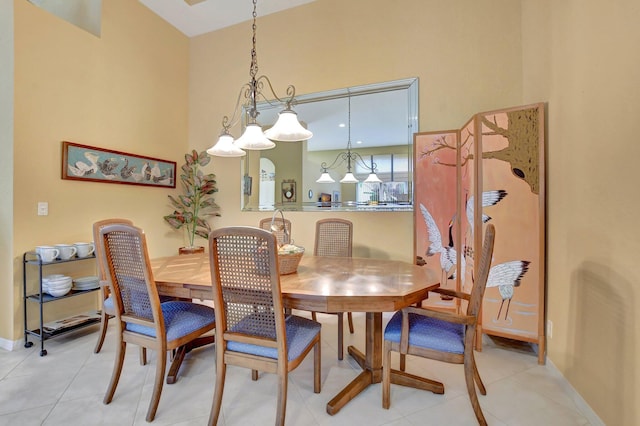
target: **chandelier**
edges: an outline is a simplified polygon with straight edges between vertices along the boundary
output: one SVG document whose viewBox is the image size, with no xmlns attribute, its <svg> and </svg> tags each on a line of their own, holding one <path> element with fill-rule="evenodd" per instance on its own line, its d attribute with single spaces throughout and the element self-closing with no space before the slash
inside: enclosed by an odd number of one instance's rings
<svg viewBox="0 0 640 426">
<path fill-rule="evenodd" d="M 207 150 L 210 155 L 225 157 L 238 157 L 246 155 L 245 150 L 261 150 L 275 148 L 274 141 L 295 142 L 307 140 L 312 137 L 312 133 L 303 127 L 297 119 L 297 115 L 291 107 L 295 97 L 295 89 L 294 85 L 289 85 L 286 92 L 287 96 L 284 100 L 277 96 L 268 77 L 264 75 L 257 77 L 258 69 L 256 46 L 257 14 L 256 10 L 257 0 L 253 0 L 253 23 L 252 28 L 253 32 L 250 70 L 249 68 L 250 81 L 242 86 L 236 102 L 235 108 L 231 119 L 225 115 L 222 121 L 222 130 L 216 144 Z M 263 93 L 266 84 L 274 98 L 286 107 L 280 113 L 275 125 L 264 132 L 257 121 L 258 114 L 257 103 L 259 98 L 266 99 Z M 230 128 L 239 121 L 241 106 L 247 107 L 247 124 L 241 137 L 235 140 L 230 133 Z"/>
<path fill-rule="evenodd" d="M 365 179 L 364 183 L 380 183 L 382 182 L 375 173 L 376 169 L 376 164 L 371 160 L 370 165 L 366 163 L 360 154 L 352 151 L 351 138 L 351 97 L 349 94 L 348 99 L 348 135 L 347 150 L 339 153 L 333 162 L 329 166 L 326 162 L 322 162 L 321 167 L 322 172 L 320 177 L 316 181 L 316 183 L 334 183 L 335 181 L 330 175 L 328 170 L 336 168 L 346 162 L 347 164 L 347 172 L 339 183 L 358 183 L 359 181 L 352 172 L 352 165 L 358 165 L 365 169 L 369 170 L 369 176 Z"/>
</svg>

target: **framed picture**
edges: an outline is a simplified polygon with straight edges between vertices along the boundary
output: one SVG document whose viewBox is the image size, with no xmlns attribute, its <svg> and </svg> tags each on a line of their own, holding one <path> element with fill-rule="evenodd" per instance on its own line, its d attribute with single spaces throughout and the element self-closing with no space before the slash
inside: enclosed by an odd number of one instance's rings
<svg viewBox="0 0 640 426">
<path fill-rule="evenodd" d="M 281 185 L 282 203 L 289 203 L 296 202 L 296 184 L 295 180 L 283 180 Z"/>
<path fill-rule="evenodd" d="M 245 195 L 249 195 L 249 197 L 252 193 L 252 177 L 248 175 L 244 175 L 243 178 L 243 194 Z"/>
<path fill-rule="evenodd" d="M 332 193 L 332 202 L 335 203 L 339 203 L 340 201 L 340 191 L 336 190 L 335 189 Z"/>
<path fill-rule="evenodd" d="M 95 147 L 64 141 L 62 145 L 62 179 L 124 184 L 141 185 L 172 188 L 176 188 L 176 162 Z"/>
</svg>

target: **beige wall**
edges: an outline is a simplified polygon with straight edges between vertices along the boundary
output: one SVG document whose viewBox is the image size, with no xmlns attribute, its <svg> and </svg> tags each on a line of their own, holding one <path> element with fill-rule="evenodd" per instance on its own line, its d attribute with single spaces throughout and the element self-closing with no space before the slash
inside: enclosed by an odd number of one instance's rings
<svg viewBox="0 0 640 426">
<path fill-rule="evenodd" d="M 640 156 L 638 116 L 640 109 L 640 87 L 638 83 L 640 32 L 640 8 L 637 0 L 577 1 L 525 0 L 523 4 L 523 23 L 524 103 L 542 99 L 548 100 L 548 269 L 547 318 L 553 321 L 553 337 L 548 340 L 548 356 L 607 425 L 640 425 L 640 310 L 638 256 L 640 252 L 640 236 L 637 213 L 640 208 L 637 170 L 631 163 Z"/>
<path fill-rule="evenodd" d="M 25 1 L 15 0 L 15 103 L 14 172 L 15 186 L 13 209 L 13 295 L 0 300 L 1 311 L 13 312 L 12 319 L 0 321 L 0 337 L 14 341 L 22 337 L 22 253 L 38 245 L 91 240 L 91 226 L 94 221 L 109 217 L 128 217 L 147 231 L 152 256 L 174 254 L 182 243 L 182 234 L 172 230 L 161 217 L 170 212 L 167 195 L 172 189 L 61 180 L 61 144 L 64 140 L 175 161 L 182 164 L 188 144 L 188 39 L 138 2 L 129 0 L 111 0 L 103 2 L 102 33 L 99 38 Z M 58 311 L 75 313 L 96 305 L 97 294 L 47 305 L 45 320 L 59 315 Z M 37 216 L 37 204 L 40 200 L 49 202 L 49 216 Z M 61 272 L 70 273 L 82 265 L 68 263 Z M 34 305 L 32 319 L 36 318 Z"/>
<path fill-rule="evenodd" d="M 553 1 L 549 0 L 467 0 L 463 1 L 405 0 L 400 2 L 322 0 L 258 20 L 259 71 L 268 75 L 280 92 L 291 82 L 303 93 L 416 76 L 420 78 L 420 131 L 457 128 L 475 112 L 541 101 L 548 101 L 548 318 L 554 322 L 554 335 L 548 342 L 548 356 L 607 424 L 626 425 L 639 424 L 640 342 L 637 255 L 640 251 L 634 167 L 625 163 L 639 156 L 637 116 L 640 106 L 640 87 L 637 82 L 640 9 L 636 0 Z M 38 243 L 87 239 L 94 219 L 121 214 L 141 224 L 151 236 L 152 255 L 172 253 L 182 240 L 162 223 L 161 212 L 166 211 L 166 190 L 64 181 L 59 180 L 60 141 L 67 139 L 180 161 L 187 144 L 201 150 L 214 144 L 223 114 L 230 114 L 240 86 L 248 80 L 250 25 L 245 23 L 188 41 L 136 2 L 125 0 L 104 1 L 102 38 L 96 39 L 23 2 L 15 0 L 16 30 L 15 206 L 13 230 L 2 223 L 3 238 L 13 233 L 13 292 L 11 298 L 1 298 L 0 310 L 13 312 L 13 318 L 0 317 L 0 338 L 17 339 L 21 336 L 20 255 Z M 355 224 L 356 254 L 410 260 L 413 241 L 411 213 L 345 213 Z M 215 219 L 214 226 L 257 223 L 265 214 L 240 212 L 240 160 L 216 158 L 209 168 L 217 174 L 222 217 Z M 287 213 L 292 218 L 296 243 L 312 248 L 314 221 L 327 213 Z M 50 201 L 50 216 L 36 216 L 36 201 Z"/>
<path fill-rule="evenodd" d="M 419 76 L 420 130 L 460 127 L 474 112 L 519 104 L 521 99 L 521 45 L 520 3 L 508 0 L 466 1 L 407 0 L 396 2 L 377 0 L 321 0 L 283 12 L 259 18 L 257 44 L 259 73 L 268 75 L 280 95 L 288 84 L 294 84 L 299 94 Z M 189 143 L 199 149 L 211 146 L 220 132 L 222 116 L 231 114 L 241 86 L 248 81 L 251 43 L 251 24 L 245 23 L 191 39 Z M 409 212 L 387 213 L 356 213 L 338 214 L 354 222 L 354 254 L 411 261 L 413 254 L 413 215 Z M 222 217 L 215 222 L 221 226 L 239 224 L 254 225 L 269 213 L 237 213 L 240 202 L 240 159 L 214 158 L 213 164 L 220 188 L 217 198 L 222 208 Z M 336 214 L 329 212 L 291 212 L 286 215 L 293 223 L 293 237 L 296 243 L 311 249 L 313 245 L 315 220 Z M 307 187 L 298 192 L 306 195 Z M 233 131 L 239 137 L 239 127 Z"/>
</svg>

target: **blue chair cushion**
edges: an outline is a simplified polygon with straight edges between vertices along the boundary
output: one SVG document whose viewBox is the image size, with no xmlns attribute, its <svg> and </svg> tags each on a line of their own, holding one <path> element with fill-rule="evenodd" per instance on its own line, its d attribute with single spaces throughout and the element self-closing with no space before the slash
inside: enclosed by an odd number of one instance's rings
<svg viewBox="0 0 640 426">
<path fill-rule="evenodd" d="M 194 331 L 201 328 L 215 323 L 215 314 L 213 308 L 204 305 L 183 301 L 169 301 L 161 304 L 161 308 L 164 318 L 167 341 L 171 341 L 189 334 Z M 127 323 L 126 330 L 154 337 L 155 337 L 155 328 L 137 324 Z"/>
<path fill-rule="evenodd" d="M 420 315 L 409 313 L 409 345 L 419 347 L 459 354 L 464 353 L 464 335 L 465 329 L 464 325 L 452 323 L 445 321 Z M 392 317 L 385 329 L 384 335 L 384 339 L 397 343 L 400 343 L 402 319 L 402 314 L 399 310 Z"/>
<path fill-rule="evenodd" d="M 299 357 L 318 334 L 321 329 L 321 324 L 306 318 L 291 315 L 285 319 L 287 342 L 288 360 L 290 361 Z M 278 357 L 276 348 L 267 347 L 245 343 L 230 341 L 227 344 L 227 350 L 237 352 L 245 353 L 275 359 Z M 254 322 L 241 320 L 231 331 L 238 332 L 243 332 L 243 328 Z"/>
<path fill-rule="evenodd" d="M 114 300 L 112 295 L 111 295 L 106 299 L 104 300 L 103 304 L 103 308 L 104 312 L 108 315 L 115 315 L 115 313 Z"/>
</svg>

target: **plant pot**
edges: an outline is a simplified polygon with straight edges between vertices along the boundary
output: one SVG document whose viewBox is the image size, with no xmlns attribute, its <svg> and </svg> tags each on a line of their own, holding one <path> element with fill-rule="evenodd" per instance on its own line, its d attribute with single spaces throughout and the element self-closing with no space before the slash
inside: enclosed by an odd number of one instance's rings
<svg viewBox="0 0 640 426">
<path fill-rule="evenodd" d="M 204 253 L 205 249 L 202 245 L 198 247 L 180 247 L 179 250 L 179 255 L 192 254 L 197 254 Z"/>
</svg>

